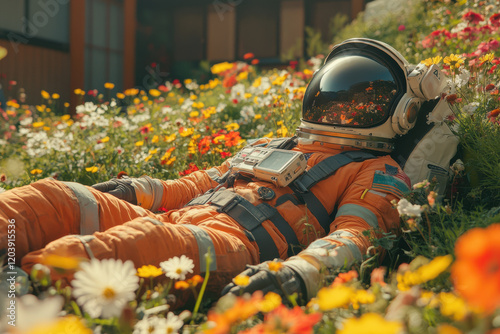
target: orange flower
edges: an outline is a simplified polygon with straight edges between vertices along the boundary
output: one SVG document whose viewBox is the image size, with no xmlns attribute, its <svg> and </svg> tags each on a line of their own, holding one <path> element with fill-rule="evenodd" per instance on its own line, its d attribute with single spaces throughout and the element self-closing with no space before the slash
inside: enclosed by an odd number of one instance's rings
<svg viewBox="0 0 500 334">
<path fill-rule="evenodd" d="M 384 279 L 386 272 L 386 268 L 384 267 L 378 267 L 380 268 L 375 268 L 371 273 L 371 285 L 373 285 L 376 283 L 380 284 L 381 286 L 385 286 L 386 284 L 384 280 Z"/>
<path fill-rule="evenodd" d="M 278 272 L 283 266 L 282 262 L 275 261 L 271 261 L 269 262 L 268 263 L 268 267 L 270 271 L 274 272 Z"/>
<path fill-rule="evenodd" d="M 259 64 L 259 59 L 252 59 L 251 63 L 252 65 L 256 65 Z"/>
<path fill-rule="evenodd" d="M 243 59 L 247 60 L 250 59 L 254 58 L 256 56 L 252 53 L 246 53 L 243 55 Z"/>
<path fill-rule="evenodd" d="M 451 269 L 451 273 L 455 288 L 471 306 L 476 307 L 488 314 L 500 307 L 500 224 L 496 223 L 486 228 L 473 228 L 460 237 L 455 244 L 455 250 L 456 260 Z"/>
<path fill-rule="evenodd" d="M 358 277 L 358 275 L 357 271 L 353 270 L 348 271 L 350 272 L 343 273 L 339 273 L 335 279 L 332 284 L 332 286 L 341 284 L 346 283 Z"/>
</svg>

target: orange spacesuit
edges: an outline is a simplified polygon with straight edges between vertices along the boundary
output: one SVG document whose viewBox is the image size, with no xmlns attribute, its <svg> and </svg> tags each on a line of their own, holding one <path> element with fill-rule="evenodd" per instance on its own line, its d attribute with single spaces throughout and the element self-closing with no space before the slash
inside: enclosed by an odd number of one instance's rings
<svg viewBox="0 0 500 334">
<path fill-rule="evenodd" d="M 231 158 L 218 167 L 194 172 L 177 180 L 164 181 L 147 177 L 124 180 L 133 194 L 133 201 L 123 201 L 115 190 L 103 192 L 80 184 L 47 179 L 0 194 L 0 248 L 7 249 L 9 220 L 15 219 L 16 262 L 28 273 L 34 264 L 43 262 L 46 256 L 52 254 L 85 258 L 115 258 L 133 261 L 135 266 L 156 265 L 174 256 L 186 255 L 195 261 L 194 274 L 204 273 L 206 266 L 205 254 L 211 248 L 213 256 L 210 266 L 209 290 L 219 291 L 247 266 L 276 258 L 286 259 L 283 265 L 299 276 L 308 299 L 317 293 L 321 267 L 335 268 L 361 261 L 370 244 L 365 231 L 383 232 L 398 231 L 400 217 L 390 201 L 400 198 L 410 188 L 410 180 L 389 154 L 393 147 L 393 138 L 408 131 L 414 124 L 420 100 L 407 82 L 406 60 L 387 44 L 367 39 L 353 39 L 336 46 L 309 85 L 304 98 L 303 119 L 291 150 L 302 152 L 307 162 L 306 172 L 293 181 L 291 186 L 281 187 L 253 176 L 226 178 L 232 169 Z M 281 148 L 293 141 L 266 140 L 252 144 Z M 166 208 L 166 213 L 155 213 L 160 208 Z M 54 278 L 62 278 L 58 272 L 52 272 Z M 368 150 L 377 154 L 360 153 Z"/>
</svg>

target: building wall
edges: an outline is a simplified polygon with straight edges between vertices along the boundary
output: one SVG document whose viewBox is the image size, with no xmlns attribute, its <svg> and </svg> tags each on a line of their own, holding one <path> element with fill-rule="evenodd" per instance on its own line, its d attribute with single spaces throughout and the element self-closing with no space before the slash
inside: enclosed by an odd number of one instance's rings
<svg viewBox="0 0 500 334">
<path fill-rule="evenodd" d="M 4 59 L 0 60 L 0 73 L 6 75 L 6 79 L 3 83 L 7 97 L 11 96 L 17 99 L 17 91 L 15 95 L 6 90 L 8 81 L 13 80 L 17 81 L 17 88 L 24 88 L 27 94 L 27 103 L 37 104 L 41 102 L 41 97 L 40 93 L 43 88 L 50 93 L 59 93 L 62 101 L 69 101 L 70 97 L 70 56 L 68 52 L 59 51 L 42 47 L 21 44 L 17 45 L 17 53 L 10 41 L 0 39 L 0 46 L 4 47 L 8 50 L 8 54 Z"/>
</svg>

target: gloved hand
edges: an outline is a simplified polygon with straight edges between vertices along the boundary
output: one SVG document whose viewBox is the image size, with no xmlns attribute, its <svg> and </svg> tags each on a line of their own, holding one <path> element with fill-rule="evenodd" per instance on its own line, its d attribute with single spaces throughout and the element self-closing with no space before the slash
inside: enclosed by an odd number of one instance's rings
<svg viewBox="0 0 500 334">
<path fill-rule="evenodd" d="M 118 198 L 126 201 L 135 205 L 137 205 L 137 198 L 135 189 L 133 185 L 132 179 L 128 177 L 123 177 L 119 179 L 114 178 L 108 181 L 92 185 L 93 188 L 102 192 L 110 194 Z"/>
<path fill-rule="evenodd" d="M 296 271 L 286 265 L 286 262 L 283 262 L 283 266 L 277 271 L 271 271 L 269 268 L 269 260 L 258 265 L 248 265 L 246 270 L 239 275 L 249 276 L 250 278 L 249 284 L 243 288 L 233 283 L 228 284 L 222 291 L 222 295 L 229 293 L 235 294 L 237 295 L 243 292 L 253 293 L 255 291 L 260 290 L 265 294 L 270 291 L 281 295 L 285 300 L 295 292 L 305 298 L 306 292 L 306 288 L 302 279 Z"/>
</svg>

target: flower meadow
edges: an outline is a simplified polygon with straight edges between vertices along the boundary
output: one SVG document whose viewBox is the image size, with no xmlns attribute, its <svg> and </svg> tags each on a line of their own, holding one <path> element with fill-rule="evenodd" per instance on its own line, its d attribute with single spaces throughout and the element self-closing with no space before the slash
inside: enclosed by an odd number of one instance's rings
<svg viewBox="0 0 500 334">
<path fill-rule="evenodd" d="M 394 204 L 401 216 L 402 227 L 399 235 L 383 234 L 381 238 L 372 240 L 374 247 L 386 248 L 384 261 L 369 252 L 362 263 L 325 274 L 318 295 L 304 305 L 298 305 L 294 297 L 257 291 L 253 294 L 228 295 L 214 301 L 203 295 L 211 272 L 201 276 L 192 274 L 193 260 L 185 256 L 168 259 L 157 267 L 152 265 L 135 268 L 132 263 L 111 259 L 82 262 L 72 258 L 51 257 L 24 277 L 18 277 L 18 322 L 16 328 L 0 327 L 13 333 L 360 333 L 500 333 L 500 68 L 500 5 L 495 1 L 456 1 L 415 1 L 398 13 L 373 21 L 358 19 L 334 36 L 336 40 L 362 36 L 382 40 L 394 46 L 412 63 L 439 64 L 449 78 L 448 86 L 440 98 L 447 101 L 453 112 L 451 117 L 427 121 L 447 123 L 460 140 L 459 154 L 450 167 L 450 183 L 444 200 L 437 199 L 436 180 L 423 180 L 404 198 Z M 164 179 L 172 179 L 222 163 L 254 138 L 291 136 L 301 117 L 301 102 L 307 83 L 324 58 L 322 54 L 307 60 L 298 60 L 276 69 L 262 69 L 253 54 L 246 54 L 243 60 L 213 64 L 210 69 L 211 78 L 206 82 L 172 80 L 149 90 L 135 88 L 117 93 L 109 82 L 100 90 L 73 92 L 81 99 L 74 116 L 68 115 L 69 105 L 60 100 L 58 93 L 42 91 L 40 104 L 31 107 L 11 98 L 0 112 L 0 192 L 48 177 L 90 185 L 126 174 L 132 177 L 144 175 Z M 190 309 L 172 310 L 175 290 L 183 290 L 194 297 L 195 303 Z M 69 286 L 50 280 L 50 267 L 60 270 L 78 270 Z M 232 281 L 241 288 L 248 284 L 248 276 L 237 276 Z M 269 262 L 270 273 L 281 270 L 280 262 Z M 208 269 L 211 257 L 210 251 L 206 255 Z"/>
</svg>

